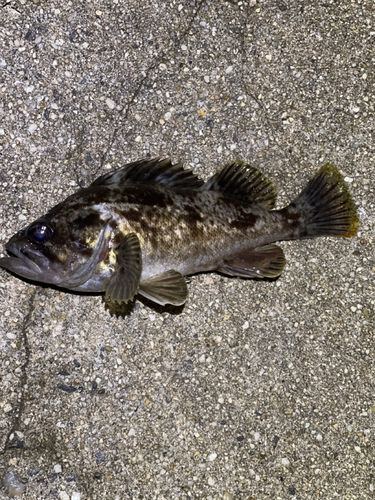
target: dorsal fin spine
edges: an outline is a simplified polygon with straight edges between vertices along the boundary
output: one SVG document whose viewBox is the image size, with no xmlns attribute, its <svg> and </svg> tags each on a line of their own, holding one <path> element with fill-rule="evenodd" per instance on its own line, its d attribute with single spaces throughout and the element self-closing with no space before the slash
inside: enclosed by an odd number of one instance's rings
<svg viewBox="0 0 375 500">
<path fill-rule="evenodd" d="M 224 195 L 241 201 L 249 204 L 254 205 L 270 210 L 275 206 L 277 196 L 276 191 L 272 183 L 258 170 L 240 160 L 235 160 L 227 165 L 219 172 L 209 179 L 202 187 L 203 190 L 210 190 L 222 193 Z"/>
<path fill-rule="evenodd" d="M 199 189 L 205 183 L 190 170 L 184 169 L 182 162 L 172 165 L 170 158 L 161 159 L 156 157 L 155 159 L 147 159 L 131 163 L 117 170 L 103 176 L 94 181 L 93 185 L 106 185 L 121 184 L 125 182 L 137 182 L 145 184 L 160 184 L 173 188 Z"/>
</svg>

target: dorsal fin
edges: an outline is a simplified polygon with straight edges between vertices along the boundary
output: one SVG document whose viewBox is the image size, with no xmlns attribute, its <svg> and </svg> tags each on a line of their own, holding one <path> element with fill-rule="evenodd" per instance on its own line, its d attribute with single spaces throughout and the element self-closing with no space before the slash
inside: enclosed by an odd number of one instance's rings
<svg viewBox="0 0 375 500">
<path fill-rule="evenodd" d="M 111 185 L 116 184 L 120 185 L 126 182 L 131 182 L 147 184 L 159 184 L 174 187 L 196 189 L 202 186 L 205 183 L 189 170 L 184 170 L 182 162 L 172 165 L 170 158 L 162 159 L 157 158 L 153 159 L 146 159 L 131 163 L 115 171 L 107 173 L 94 181 L 92 185 Z"/>
<path fill-rule="evenodd" d="M 250 204 L 259 206 L 263 208 L 270 209 L 274 208 L 276 202 L 277 194 L 274 186 L 259 170 L 240 160 L 235 160 L 227 165 L 219 172 L 209 179 L 204 185 L 202 189 L 220 192 L 228 196 Z"/>
</svg>

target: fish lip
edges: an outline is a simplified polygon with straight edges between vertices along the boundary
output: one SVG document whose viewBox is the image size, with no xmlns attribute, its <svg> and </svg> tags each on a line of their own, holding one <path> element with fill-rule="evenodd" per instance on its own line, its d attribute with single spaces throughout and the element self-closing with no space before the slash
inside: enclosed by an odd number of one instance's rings
<svg viewBox="0 0 375 500">
<path fill-rule="evenodd" d="M 5 249 L 11 254 L 10 257 L 5 257 L 5 259 L 0 259 L 0 264 L 2 260 L 7 259 L 11 261 L 17 261 L 18 258 L 24 263 L 29 270 L 39 276 L 42 274 L 42 269 L 33 261 L 25 254 L 20 251 L 15 244 L 11 244 L 7 243 Z"/>
</svg>

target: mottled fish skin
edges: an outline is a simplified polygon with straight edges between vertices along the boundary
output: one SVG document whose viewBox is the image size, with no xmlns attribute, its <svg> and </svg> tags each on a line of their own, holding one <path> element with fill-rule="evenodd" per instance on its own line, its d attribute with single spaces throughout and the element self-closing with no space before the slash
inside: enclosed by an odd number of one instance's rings
<svg viewBox="0 0 375 500">
<path fill-rule="evenodd" d="M 101 193 L 101 201 L 91 204 L 93 213 L 110 214 L 112 232 L 110 244 L 120 243 L 123 234 L 134 232 L 138 235 L 141 243 L 143 264 L 142 280 L 170 269 L 174 269 L 185 275 L 216 269 L 222 260 L 247 248 L 262 246 L 273 241 L 290 239 L 298 235 L 298 220 L 289 222 L 286 215 L 276 211 L 272 212 L 249 206 L 245 206 L 241 203 L 213 191 L 189 192 L 172 192 L 166 188 L 155 186 L 141 187 L 129 185 L 122 192 L 112 187 Z M 98 232 L 100 226 L 96 226 L 93 232 Z M 110 253 L 103 264 L 110 260 Z M 86 200 L 86 206 L 92 201 Z"/>
<path fill-rule="evenodd" d="M 282 250 L 272 242 L 324 235 L 352 236 L 357 232 L 358 220 L 346 186 L 337 170 L 328 164 L 322 168 L 299 197 L 289 206 L 281 210 L 272 210 L 276 197 L 272 184 L 254 168 L 238 161 L 228 165 L 221 172 L 205 183 L 179 165 L 172 165 L 169 160 L 154 159 L 137 162 L 100 178 L 90 186 L 70 196 L 28 227 L 12 237 L 5 247 L 11 256 L 0 259 L 0 265 L 23 277 L 73 290 L 100 292 L 115 289 L 108 294 L 117 300 L 129 300 L 138 291 L 160 303 L 183 303 L 186 297 L 184 281 L 178 283 L 178 273 L 183 276 L 205 271 L 219 270 L 228 274 L 249 277 L 276 276 L 281 273 L 285 262 Z M 179 299 L 158 297 L 157 286 L 167 288 L 177 281 L 181 296 Z M 132 276 L 127 291 L 122 290 L 122 283 L 128 281 L 128 276 Z M 156 286 L 152 279 L 163 274 L 163 279 Z M 117 273 L 117 284 L 113 279 Z M 122 271 L 122 281 L 118 277 Z"/>
</svg>

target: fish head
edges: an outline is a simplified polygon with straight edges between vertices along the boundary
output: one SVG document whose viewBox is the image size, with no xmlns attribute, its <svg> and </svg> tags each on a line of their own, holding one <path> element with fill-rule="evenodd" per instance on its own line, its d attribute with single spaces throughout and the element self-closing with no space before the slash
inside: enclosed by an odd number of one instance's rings
<svg viewBox="0 0 375 500">
<path fill-rule="evenodd" d="M 97 265 L 105 258 L 108 248 L 108 242 L 106 238 L 106 222 L 100 219 L 100 214 L 82 211 L 78 214 L 62 205 L 61 209 L 52 209 L 49 213 L 33 222 L 29 226 L 12 236 L 5 246 L 9 256 L 0 259 L 0 266 L 26 279 L 51 284 L 70 289 L 78 287 L 91 278 Z"/>
</svg>

